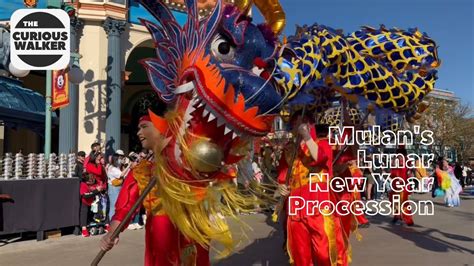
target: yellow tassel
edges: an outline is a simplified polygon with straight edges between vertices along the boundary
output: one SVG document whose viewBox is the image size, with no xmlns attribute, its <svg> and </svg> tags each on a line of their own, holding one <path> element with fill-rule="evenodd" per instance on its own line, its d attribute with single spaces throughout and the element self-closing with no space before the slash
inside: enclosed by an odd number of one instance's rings
<svg viewBox="0 0 474 266">
<path fill-rule="evenodd" d="M 287 240 L 286 244 L 287 250 L 289 257 L 289 261 L 290 265 L 292 265 L 294 264 L 294 260 L 291 253 L 291 246 L 290 239 L 292 239 L 291 234 L 292 234 L 292 230 L 290 230 L 289 225 L 290 224 L 288 221 L 287 226 Z"/>
<path fill-rule="evenodd" d="M 274 223 L 278 222 L 278 214 L 274 212 L 272 215 L 272 220 Z"/>
<path fill-rule="evenodd" d="M 347 249 L 347 258 L 348 264 L 352 263 L 352 248 L 350 244 L 349 245 Z"/>
<path fill-rule="evenodd" d="M 186 237 L 195 241 L 202 246 L 209 246 L 212 240 L 218 242 L 223 246 L 223 250 L 218 251 L 219 257 L 224 257 L 230 254 L 234 246 L 232 235 L 225 219 L 219 218 L 218 213 L 233 216 L 235 210 L 247 211 L 254 204 L 254 199 L 250 197 L 246 197 L 238 193 L 234 184 L 220 184 L 216 187 L 209 187 L 203 188 L 184 183 L 184 181 L 175 178 L 167 172 L 161 159 L 156 159 L 161 162 L 157 163 L 156 171 L 156 175 L 159 180 L 159 192 L 165 212 L 177 227 Z M 201 191 L 198 198 L 192 191 L 197 189 Z M 223 198 L 224 204 L 220 201 L 220 194 Z M 206 193 L 201 192 L 205 189 Z"/>
<path fill-rule="evenodd" d="M 359 242 L 363 240 L 363 236 L 360 234 L 359 230 L 357 230 L 354 232 L 356 237 L 357 241 L 359 241 Z"/>
<path fill-rule="evenodd" d="M 231 253 L 236 243 L 233 238 L 227 222 L 220 214 L 238 220 L 235 214 L 236 210 L 247 212 L 253 210 L 255 205 L 264 202 L 260 200 L 256 200 L 255 195 L 270 197 L 264 192 L 273 188 L 252 184 L 250 190 L 254 195 L 243 195 L 238 192 L 236 187 L 233 183 L 225 181 L 205 180 L 184 161 L 183 166 L 195 176 L 195 180 L 184 180 L 174 174 L 170 169 L 166 158 L 162 156 L 156 156 L 154 175 L 157 179 L 157 195 L 160 199 L 165 213 L 184 236 L 205 247 L 210 247 L 211 241 L 218 242 L 219 250 L 213 245 L 219 257 L 225 257 Z M 189 139 L 198 138 L 188 132 L 183 134 L 181 126 L 183 122 L 181 117 L 177 113 L 168 112 L 165 116 L 168 126 L 184 155 L 191 152 L 188 143 Z M 245 226 L 241 221 L 241 228 Z"/>
<path fill-rule="evenodd" d="M 322 213 L 322 214 L 324 218 L 324 228 L 327 238 L 328 236 L 329 252 L 330 258 L 332 266 L 337 265 L 338 254 L 336 241 L 335 230 L 334 217 L 331 215 L 326 214 L 328 213 Z"/>
</svg>

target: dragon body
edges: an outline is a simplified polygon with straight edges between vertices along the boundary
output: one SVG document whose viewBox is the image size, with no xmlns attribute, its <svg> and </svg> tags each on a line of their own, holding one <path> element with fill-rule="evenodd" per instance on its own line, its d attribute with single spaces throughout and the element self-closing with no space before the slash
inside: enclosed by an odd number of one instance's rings
<svg viewBox="0 0 474 266">
<path fill-rule="evenodd" d="M 436 78 L 436 68 L 439 64 L 435 42 L 425 34 L 421 34 L 418 30 L 403 31 L 398 29 L 387 29 L 383 27 L 377 30 L 367 27 L 348 35 L 344 36 L 341 32 L 325 26 L 315 24 L 311 26 L 298 27 L 296 34 L 288 38 L 286 46 L 287 51 L 278 60 L 278 69 L 276 78 L 283 89 L 290 105 L 308 105 L 320 112 L 330 107 L 330 102 L 335 100 L 335 94 L 341 95 L 358 103 L 361 109 L 372 103 L 379 111 L 379 116 L 405 116 L 409 118 L 416 114 L 418 104 L 422 102 L 424 96 L 433 89 Z"/>
</svg>

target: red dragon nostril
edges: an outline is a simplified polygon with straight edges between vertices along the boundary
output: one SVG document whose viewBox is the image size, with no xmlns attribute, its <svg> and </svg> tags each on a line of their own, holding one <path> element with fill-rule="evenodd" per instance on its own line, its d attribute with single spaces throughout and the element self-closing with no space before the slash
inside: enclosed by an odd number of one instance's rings
<svg viewBox="0 0 474 266">
<path fill-rule="evenodd" d="M 270 73 L 266 70 L 269 66 L 268 62 L 267 62 L 263 59 L 260 57 L 258 57 L 254 59 L 254 64 L 258 69 L 262 70 L 259 76 L 264 79 L 269 79 L 270 77 Z"/>
<path fill-rule="evenodd" d="M 269 64 L 260 57 L 258 57 L 254 59 L 254 65 L 258 67 L 259 68 L 266 68 L 268 65 Z"/>
<path fill-rule="evenodd" d="M 270 77 L 270 73 L 267 71 L 263 71 L 260 76 L 262 78 L 266 80 L 268 80 Z"/>
</svg>

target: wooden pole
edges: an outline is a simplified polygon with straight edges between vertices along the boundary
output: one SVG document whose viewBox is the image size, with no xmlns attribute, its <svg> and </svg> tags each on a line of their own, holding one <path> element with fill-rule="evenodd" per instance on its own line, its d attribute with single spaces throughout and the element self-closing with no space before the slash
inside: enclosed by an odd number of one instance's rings
<svg viewBox="0 0 474 266">
<path fill-rule="evenodd" d="M 295 144 L 295 148 L 291 158 L 290 165 L 288 165 L 288 169 L 286 174 L 285 181 L 286 186 L 288 187 L 290 183 L 290 180 L 293 168 L 294 161 L 296 158 L 298 150 L 299 145 L 301 141 L 301 135 L 297 132 L 296 140 Z M 287 196 L 284 197 L 282 196 L 279 201 L 272 216 L 272 220 L 277 223 L 279 214 L 284 207 L 284 206 Z M 306 104 L 303 108 L 301 116 L 298 121 L 297 126 L 299 126 L 302 122 L 304 118 L 306 109 Z"/>
<path fill-rule="evenodd" d="M 135 211 L 142 203 L 145 198 L 150 192 L 156 184 L 157 181 L 155 177 L 152 177 L 152 178 L 146 187 L 130 210 L 125 217 L 112 234 L 110 238 L 111 241 L 115 241 L 113 240 L 118 237 L 118 236 L 124 228 L 127 223 L 131 218 L 131 217 Z M 96 256 L 94 260 L 92 261 L 91 266 L 97 266 L 98 264 L 106 253 L 108 251 L 101 250 L 100 251 Z"/>
</svg>

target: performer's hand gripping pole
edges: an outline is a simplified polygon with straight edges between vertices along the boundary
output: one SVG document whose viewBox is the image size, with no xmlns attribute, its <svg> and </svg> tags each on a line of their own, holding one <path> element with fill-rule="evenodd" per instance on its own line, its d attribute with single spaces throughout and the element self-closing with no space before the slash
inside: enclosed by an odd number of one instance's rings
<svg viewBox="0 0 474 266">
<path fill-rule="evenodd" d="M 150 181 L 135 203 L 125 217 L 112 234 L 110 238 L 111 241 L 114 241 L 115 237 L 116 239 L 120 233 L 131 218 L 137 208 L 141 205 L 145 198 L 156 184 L 157 180 L 153 176 Z M 97 266 L 100 261 L 103 257 L 107 251 L 101 250 L 97 255 L 93 261 L 92 260 L 91 266 Z"/>
</svg>

